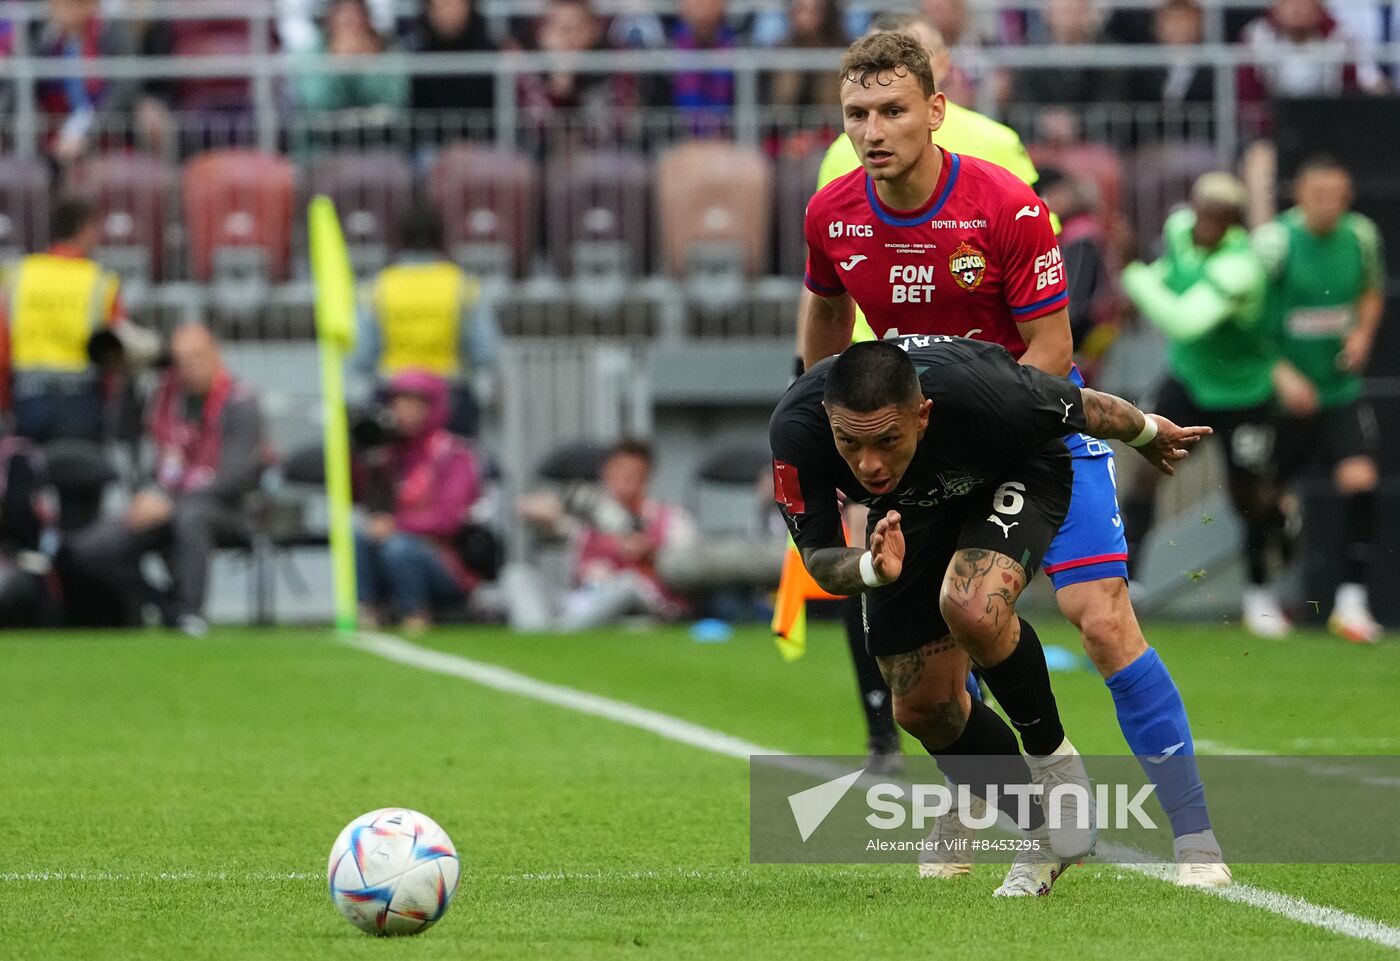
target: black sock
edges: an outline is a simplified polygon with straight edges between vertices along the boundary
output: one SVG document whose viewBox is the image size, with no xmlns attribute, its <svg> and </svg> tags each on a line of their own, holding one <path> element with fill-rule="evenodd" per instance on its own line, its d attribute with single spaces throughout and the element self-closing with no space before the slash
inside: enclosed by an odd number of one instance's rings
<svg viewBox="0 0 1400 961">
<path fill-rule="evenodd" d="M 981 677 L 1020 735 L 1026 753 L 1045 757 L 1058 748 L 1065 737 L 1052 690 L 1042 646 L 1033 627 L 1021 617 L 1020 621 L 1020 639 L 1010 655 L 999 664 L 989 667 L 981 664 Z"/>
<path fill-rule="evenodd" d="M 1025 785 L 1031 783 L 1031 774 L 1020 752 L 1016 736 L 999 715 L 981 701 L 972 700 L 970 714 L 962 733 L 953 743 L 933 754 L 941 771 L 950 779 L 960 785 L 966 785 L 973 794 L 986 801 L 991 787 L 995 787 L 999 808 L 1014 821 L 1020 821 L 1020 799 L 1008 792 L 1008 785 Z M 1044 821 L 1040 804 L 1028 804 L 1029 822 L 1021 825 L 1025 829 L 1037 829 Z"/>
<path fill-rule="evenodd" d="M 1346 542 L 1344 553 L 1344 582 L 1366 585 L 1369 579 L 1374 533 L 1375 503 L 1375 491 L 1355 492 L 1344 499 L 1344 522 Z"/>
<path fill-rule="evenodd" d="M 867 652 L 860 597 L 855 595 L 842 602 L 847 641 L 854 667 L 871 747 L 898 745 L 898 734 L 893 720 L 891 692 L 880 671 L 875 657 Z"/>
<path fill-rule="evenodd" d="M 1247 573 L 1251 585 L 1262 586 L 1268 584 L 1271 558 L 1277 553 L 1280 558 L 1287 555 L 1285 524 L 1283 513 L 1272 507 L 1263 507 L 1245 517 Z"/>
</svg>

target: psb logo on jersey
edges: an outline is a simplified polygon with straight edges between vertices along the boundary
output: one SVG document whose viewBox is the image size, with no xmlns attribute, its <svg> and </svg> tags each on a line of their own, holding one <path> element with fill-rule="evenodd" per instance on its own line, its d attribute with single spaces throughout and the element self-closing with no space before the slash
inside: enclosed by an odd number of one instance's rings
<svg viewBox="0 0 1400 961">
<path fill-rule="evenodd" d="M 842 221 L 834 221 L 829 224 L 828 232 L 830 238 L 835 239 L 843 237 L 861 237 L 868 238 L 873 237 L 873 227 L 869 224 L 847 224 Z"/>
<path fill-rule="evenodd" d="M 959 244 L 950 257 L 949 268 L 956 283 L 964 290 L 974 290 L 982 283 L 987 263 L 985 254 L 964 241 Z"/>
</svg>

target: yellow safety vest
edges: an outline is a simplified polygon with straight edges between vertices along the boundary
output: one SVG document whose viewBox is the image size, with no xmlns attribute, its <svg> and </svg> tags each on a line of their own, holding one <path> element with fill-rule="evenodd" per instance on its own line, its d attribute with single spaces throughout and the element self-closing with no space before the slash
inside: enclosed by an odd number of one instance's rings
<svg viewBox="0 0 1400 961">
<path fill-rule="evenodd" d="M 13 269 L 9 315 L 11 368 L 17 372 L 34 371 L 78 373 L 89 369 L 88 343 L 93 333 L 105 325 L 112 314 L 119 287 L 118 278 L 90 259 L 45 254 L 25 256 Z"/>
<path fill-rule="evenodd" d="M 474 308 L 480 296 L 480 284 L 449 261 L 393 265 L 381 271 L 374 283 L 372 302 L 381 337 L 382 348 L 378 370 L 386 379 L 405 369 L 424 369 L 448 378 L 456 376 L 464 365 L 459 355 L 460 332 L 464 314 Z"/>
</svg>

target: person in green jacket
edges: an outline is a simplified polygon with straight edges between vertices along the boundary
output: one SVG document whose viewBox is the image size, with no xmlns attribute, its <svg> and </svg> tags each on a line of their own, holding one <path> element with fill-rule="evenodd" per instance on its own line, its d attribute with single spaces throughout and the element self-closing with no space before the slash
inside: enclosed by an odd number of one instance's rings
<svg viewBox="0 0 1400 961">
<path fill-rule="evenodd" d="M 294 89 L 298 106 L 312 112 L 331 112 L 377 108 L 396 109 L 406 105 L 408 97 L 408 80 L 401 75 L 376 69 L 367 65 L 364 70 L 351 73 L 301 73 L 296 77 Z M 374 28 L 366 0 L 333 0 L 325 9 L 323 35 L 311 53 L 343 57 L 378 54 L 386 51 L 386 43 Z"/>
<path fill-rule="evenodd" d="M 1375 643 L 1382 632 L 1370 611 L 1367 587 L 1371 566 L 1378 472 L 1375 456 L 1379 441 L 1375 412 L 1363 395 L 1363 375 L 1384 308 L 1385 267 L 1380 233 L 1373 221 L 1351 210 L 1352 184 L 1348 171 L 1333 158 L 1319 157 L 1302 164 L 1294 183 L 1295 206 L 1255 231 L 1253 243 L 1270 276 L 1265 319 L 1282 352 L 1274 367 L 1274 379 L 1283 413 L 1279 437 L 1280 481 L 1288 483 L 1315 465 L 1329 469 L 1336 492 L 1344 499 L 1344 553 L 1329 628 L 1353 643 Z"/>
<path fill-rule="evenodd" d="M 1267 275 L 1243 225 L 1247 196 L 1244 185 L 1229 173 L 1215 172 L 1202 175 L 1193 186 L 1189 206 L 1170 214 L 1164 226 L 1162 256 L 1154 263 L 1131 262 L 1122 273 L 1123 290 L 1144 317 L 1168 338 L 1168 376 L 1155 388 L 1152 408 L 1170 419 L 1213 426 L 1225 449 L 1230 497 L 1246 528 L 1246 562 L 1250 582 L 1244 594 L 1244 623 L 1253 634 L 1279 637 L 1289 626 L 1267 585 L 1270 554 L 1282 544 L 1282 524 L 1272 477 L 1274 431 L 1272 373 L 1278 354 L 1263 320 Z M 1147 478 L 1129 494 L 1122 510 L 1131 557 L 1137 557 L 1152 523 L 1154 487 Z"/>
</svg>

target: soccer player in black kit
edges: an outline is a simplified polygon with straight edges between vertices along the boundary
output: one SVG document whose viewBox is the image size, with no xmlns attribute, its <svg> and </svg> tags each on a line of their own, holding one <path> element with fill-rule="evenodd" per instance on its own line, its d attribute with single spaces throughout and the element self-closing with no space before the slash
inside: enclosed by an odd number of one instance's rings
<svg viewBox="0 0 1400 961">
<path fill-rule="evenodd" d="M 790 386 L 769 423 L 777 501 L 808 570 L 821 587 L 833 594 L 861 594 L 867 644 L 891 688 L 895 720 L 931 753 L 946 776 L 982 797 L 994 786 L 1003 811 L 1016 821 L 1019 803 L 1004 786 L 1038 784 L 1048 794 L 1058 784 L 1090 785 L 1082 760 L 1064 735 L 1039 638 L 1014 607 L 1066 515 L 1072 491 L 1072 465 L 1062 436 L 1075 432 L 1127 442 L 1166 474 L 1210 428 L 1178 426 L 1118 398 L 1020 364 L 1000 345 L 960 338 L 922 336 L 856 344 L 814 367 Z M 1049 831 L 1039 808 L 1032 806 L 1028 828 L 1041 849 L 1020 855 L 996 894 L 1006 896 L 1046 895 L 1064 867 L 1092 851 L 1097 831 L 1075 827 L 1078 812 L 1066 802 L 1061 825 Z M 845 546 L 837 491 L 870 508 L 869 550 Z M 1021 736 L 964 689 L 970 658 Z"/>
</svg>

